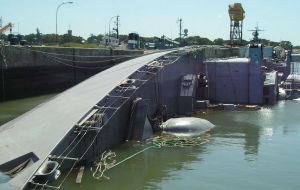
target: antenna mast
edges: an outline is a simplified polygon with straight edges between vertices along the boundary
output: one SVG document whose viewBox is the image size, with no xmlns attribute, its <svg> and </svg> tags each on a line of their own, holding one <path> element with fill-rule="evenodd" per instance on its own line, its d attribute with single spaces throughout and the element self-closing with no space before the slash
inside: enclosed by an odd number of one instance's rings
<svg viewBox="0 0 300 190">
<path fill-rule="evenodd" d="M 181 18 L 177 20 L 177 23 L 179 23 L 179 37 L 181 40 L 182 36 L 182 18 Z"/>
<path fill-rule="evenodd" d="M 112 29 L 116 31 L 116 38 L 119 39 L 119 24 L 120 26 L 119 21 L 120 21 L 119 18 L 121 16 L 117 15 L 115 23 L 115 28 Z"/>
</svg>

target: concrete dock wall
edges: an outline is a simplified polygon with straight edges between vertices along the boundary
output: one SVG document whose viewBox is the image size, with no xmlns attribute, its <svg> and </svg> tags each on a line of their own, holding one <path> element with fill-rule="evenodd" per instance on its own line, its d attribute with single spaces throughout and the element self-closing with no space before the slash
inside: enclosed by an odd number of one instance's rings
<svg viewBox="0 0 300 190">
<path fill-rule="evenodd" d="M 53 47 L 32 47 L 10 46 L 6 46 L 4 51 L 6 56 L 7 64 L 6 62 L 7 68 L 31 67 L 42 66 L 54 66 L 61 65 L 65 62 L 71 64 L 74 62 L 79 65 L 83 66 L 85 65 L 89 66 L 89 64 L 94 63 L 98 63 L 97 66 L 105 66 L 112 62 L 119 62 L 127 59 L 120 59 L 124 56 L 133 56 L 142 55 L 144 51 L 134 50 L 122 50 L 110 49 L 80 48 L 75 48 Z M 109 60 L 106 62 L 99 62 L 104 61 Z"/>
<path fill-rule="evenodd" d="M 112 49 L 92 49 L 70 48 L 44 47 L 29 47 L 7 46 L 3 48 L 5 62 L 1 56 L 1 67 L 0 78 L 2 86 L 0 96 L 0 101 L 8 100 L 39 95 L 44 94 L 60 92 L 108 68 L 123 61 L 134 58 L 143 54 L 143 51 L 116 50 Z"/>
<path fill-rule="evenodd" d="M 240 48 L 221 48 L 211 47 L 207 47 L 203 49 L 204 60 L 205 59 L 218 58 L 235 57 L 244 57 L 244 55 L 240 53 Z"/>
</svg>

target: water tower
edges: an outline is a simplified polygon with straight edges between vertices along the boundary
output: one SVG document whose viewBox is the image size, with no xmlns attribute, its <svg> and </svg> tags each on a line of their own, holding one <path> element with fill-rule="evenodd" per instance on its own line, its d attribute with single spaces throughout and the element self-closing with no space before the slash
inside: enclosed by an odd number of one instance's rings
<svg viewBox="0 0 300 190">
<path fill-rule="evenodd" d="M 228 14 L 229 12 L 230 22 L 230 42 L 232 46 L 234 45 L 238 45 L 242 44 L 242 37 L 243 21 L 245 17 L 245 12 L 241 4 L 242 3 L 236 3 L 229 5 Z"/>
</svg>

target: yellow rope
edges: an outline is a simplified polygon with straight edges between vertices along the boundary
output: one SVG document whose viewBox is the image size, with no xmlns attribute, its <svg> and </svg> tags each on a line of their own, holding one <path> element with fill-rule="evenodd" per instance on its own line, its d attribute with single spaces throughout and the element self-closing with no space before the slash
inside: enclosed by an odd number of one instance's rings
<svg viewBox="0 0 300 190">
<path fill-rule="evenodd" d="M 98 180 L 103 178 L 108 180 L 111 178 L 103 174 L 110 169 L 117 166 L 122 163 L 147 150 L 151 148 L 173 147 L 183 147 L 196 146 L 209 142 L 209 138 L 208 140 L 209 135 L 204 136 L 204 138 L 198 137 L 178 137 L 171 135 L 163 135 L 161 136 L 157 136 L 153 138 L 148 140 L 152 145 L 145 148 L 141 150 L 126 158 L 119 162 L 116 162 L 115 157 L 116 157 L 116 153 L 109 150 L 108 152 L 104 151 L 102 154 L 101 159 L 96 165 L 96 169 L 93 171 L 92 167 L 91 170 L 93 173 L 93 177 Z"/>
<path fill-rule="evenodd" d="M 105 150 L 102 154 L 101 159 L 96 165 L 97 166 L 94 172 L 92 168 L 91 169 L 92 173 L 93 171 L 93 177 L 98 180 L 102 178 L 109 179 L 110 179 L 109 177 L 104 175 L 104 172 L 112 167 L 113 167 L 116 162 L 116 160 L 114 159 L 116 156 L 117 155 L 113 152 L 112 151 L 106 152 Z"/>
</svg>

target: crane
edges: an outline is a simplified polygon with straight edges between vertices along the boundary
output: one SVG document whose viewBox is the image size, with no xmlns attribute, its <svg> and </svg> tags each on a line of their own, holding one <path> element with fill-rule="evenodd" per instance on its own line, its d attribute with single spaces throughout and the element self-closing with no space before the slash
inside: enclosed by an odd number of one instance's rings
<svg viewBox="0 0 300 190">
<path fill-rule="evenodd" d="M 243 21 L 245 17 L 245 12 L 243 8 L 241 3 L 235 3 L 230 5 L 229 4 L 228 14 L 229 12 L 230 22 L 230 39 L 231 45 L 237 45 L 242 43 L 242 37 Z"/>
<path fill-rule="evenodd" d="M 10 32 L 13 26 L 12 23 L 9 23 L 7 24 L 2 27 L 0 27 L 0 34 L 4 33 L 5 32 L 6 32 L 9 28 Z"/>
</svg>

